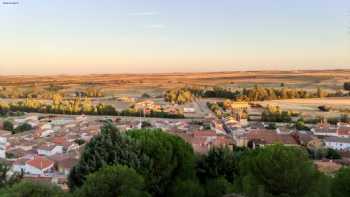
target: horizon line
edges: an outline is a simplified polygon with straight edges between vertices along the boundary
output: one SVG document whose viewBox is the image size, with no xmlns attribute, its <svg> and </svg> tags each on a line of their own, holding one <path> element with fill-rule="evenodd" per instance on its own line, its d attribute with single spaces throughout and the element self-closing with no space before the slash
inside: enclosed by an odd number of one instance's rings
<svg viewBox="0 0 350 197">
<path fill-rule="evenodd" d="M 9 76 L 17 77 L 24 76 L 37 76 L 41 77 L 50 76 L 83 76 L 104 75 L 165 75 L 186 74 L 194 74 L 199 73 L 197 74 L 203 73 L 201 74 L 208 73 L 225 73 L 246 72 L 287 72 L 318 71 L 350 71 L 350 67 L 348 68 L 340 68 L 328 69 L 318 68 L 310 69 L 312 68 L 304 69 L 271 69 L 267 69 L 253 70 L 255 69 L 249 70 L 232 70 L 210 71 L 194 71 L 188 72 L 184 71 L 168 72 L 153 72 L 135 73 L 119 72 L 121 73 L 116 72 L 110 73 L 98 73 L 76 74 L 71 74 L 65 73 L 49 74 L 0 74 L 0 77 Z"/>
</svg>

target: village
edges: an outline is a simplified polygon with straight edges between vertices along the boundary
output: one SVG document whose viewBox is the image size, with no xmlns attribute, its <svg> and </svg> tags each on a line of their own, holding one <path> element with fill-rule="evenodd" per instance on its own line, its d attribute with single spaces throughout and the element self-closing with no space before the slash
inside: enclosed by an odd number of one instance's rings
<svg viewBox="0 0 350 197">
<path fill-rule="evenodd" d="M 149 99 L 144 99 L 133 106 L 138 110 L 143 110 L 143 114 L 138 117 L 120 116 L 70 115 L 57 114 L 25 113 L 24 115 L 11 117 L 10 119 L 14 129 L 24 124 L 30 125 L 30 130 L 16 133 L 6 130 L 4 123 L 5 119 L 0 120 L 0 158 L 11 166 L 12 173 L 23 173 L 23 180 L 50 182 L 58 185 L 64 189 L 68 190 L 67 177 L 72 167 L 78 162 L 85 145 L 95 136 L 99 134 L 101 126 L 107 121 L 111 122 L 122 132 L 126 132 L 131 129 L 150 128 L 158 128 L 166 132 L 179 136 L 192 145 L 194 151 L 199 154 L 206 154 L 212 147 L 226 147 L 230 148 L 239 147 L 252 149 L 273 144 L 282 144 L 286 146 L 298 146 L 303 147 L 315 154 L 319 154 L 320 150 L 332 149 L 342 155 L 342 159 L 334 160 L 321 157 L 315 158 L 315 164 L 319 166 L 330 166 L 338 169 L 343 165 L 350 164 L 349 154 L 350 150 L 350 124 L 340 122 L 335 125 L 323 121 L 308 126 L 312 129 L 307 130 L 292 128 L 286 123 L 278 123 L 271 129 L 271 124 L 248 116 L 256 114 L 256 110 L 248 102 L 233 102 L 222 112 L 227 114 L 223 116 L 219 116 L 197 100 L 194 105 L 187 105 L 181 108 L 166 107 L 175 111 L 181 111 L 185 114 L 185 118 L 175 119 L 146 117 L 147 113 L 165 107 Z M 202 110 L 203 117 L 194 116 L 197 110 Z"/>
</svg>

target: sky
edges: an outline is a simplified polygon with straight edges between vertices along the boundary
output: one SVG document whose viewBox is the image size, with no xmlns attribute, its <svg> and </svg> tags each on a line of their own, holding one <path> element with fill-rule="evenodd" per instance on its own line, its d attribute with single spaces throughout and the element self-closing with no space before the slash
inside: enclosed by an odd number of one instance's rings
<svg viewBox="0 0 350 197">
<path fill-rule="evenodd" d="M 77 74 L 189 72 L 226 71 L 244 70 L 273 70 L 350 68 L 350 0 L 344 0 L 5 0 L 0 0 L 0 75 L 15 74 Z"/>
</svg>

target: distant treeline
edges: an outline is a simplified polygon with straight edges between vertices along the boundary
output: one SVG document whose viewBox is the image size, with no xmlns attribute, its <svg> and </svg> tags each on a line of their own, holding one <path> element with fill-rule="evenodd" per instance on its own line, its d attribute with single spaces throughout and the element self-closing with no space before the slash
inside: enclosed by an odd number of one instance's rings
<svg viewBox="0 0 350 197">
<path fill-rule="evenodd" d="M 166 92 L 164 96 L 165 101 L 178 104 L 184 104 L 193 100 L 193 96 L 190 90 L 184 89 L 174 89 L 166 91 Z"/>
<path fill-rule="evenodd" d="M 52 99 L 53 95 L 60 93 L 63 96 L 70 96 L 91 97 L 102 97 L 104 96 L 103 92 L 99 89 L 94 87 L 88 87 L 84 89 L 75 91 L 76 92 L 72 92 L 68 95 L 65 95 L 65 93 L 59 91 L 64 89 L 66 87 L 59 85 L 55 85 L 51 84 L 47 86 L 38 86 L 34 84 L 28 87 L 23 88 L 15 87 L 17 86 L 11 87 L 8 86 L 4 87 L 0 87 L 0 98 L 10 98 L 14 99 L 23 98 L 27 98 L 48 99 Z"/>
<path fill-rule="evenodd" d="M 144 112 L 133 109 L 129 109 L 121 111 L 116 110 L 113 106 L 109 105 L 101 104 L 93 105 L 89 98 L 81 99 L 78 97 L 72 100 L 63 100 L 61 96 L 55 94 L 52 99 L 52 103 L 44 103 L 38 100 L 34 99 L 25 99 L 27 100 L 8 104 L 4 103 L 0 103 L 0 114 L 7 114 L 10 112 L 35 112 L 40 113 L 63 114 L 78 115 L 82 114 L 91 115 L 103 115 L 126 116 L 144 116 L 148 117 L 171 118 L 184 118 L 184 114 L 171 114 L 166 112 L 160 111 L 152 111 L 152 110 L 148 113 L 144 114 Z"/>
<path fill-rule="evenodd" d="M 270 100 L 291 99 L 315 98 L 330 97 L 337 97 L 350 96 L 350 93 L 345 93 L 340 90 L 336 91 L 335 93 L 331 93 L 323 90 L 321 88 L 317 88 L 316 91 L 309 91 L 301 89 L 289 88 L 285 87 L 279 88 L 269 88 L 256 86 L 253 88 L 244 88 L 241 90 L 236 90 L 226 89 L 218 87 L 215 87 L 211 89 L 191 88 L 184 88 L 189 91 L 194 95 L 198 97 L 213 98 L 225 98 L 234 100 L 239 101 L 259 101 Z"/>
</svg>

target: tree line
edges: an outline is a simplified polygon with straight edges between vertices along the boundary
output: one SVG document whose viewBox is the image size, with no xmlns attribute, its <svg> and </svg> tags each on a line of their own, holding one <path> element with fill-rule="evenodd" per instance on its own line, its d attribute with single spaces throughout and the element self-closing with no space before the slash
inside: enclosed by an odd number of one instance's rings
<svg viewBox="0 0 350 197">
<path fill-rule="evenodd" d="M 63 100 L 63 97 L 58 94 L 54 94 L 52 98 L 52 103 L 45 103 L 39 100 L 26 98 L 26 100 L 7 104 L 7 103 L 0 103 L 0 114 L 6 114 L 12 112 L 32 112 L 43 113 L 62 114 L 81 115 L 79 114 L 92 115 L 102 115 L 125 116 L 144 116 L 148 117 L 171 118 L 184 118 L 184 115 L 180 113 L 174 114 L 169 113 L 162 111 L 153 111 L 152 109 L 150 113 L 146 113 L 142 110 L 128 109 L 120 111 L 116 110 L 112 105 L 101 104 L 93 105 L 90 99 L 86 97 L 87 98 L 81 99 L 80 97 L 70 100 Z"/>
<path fill-rule="evenodd" d="M 237 101 L 260 101 L 271 100 L 292 99 L 316 98 L 331 97 L 338 97 L 349 96 L 350 94 L 339 90 L 335 91 L 337 92 L 331 93 L 326 91 L 321 88 L 317 88 L 316 91 L 309 91 L 301 89 L 289 88 L 285 87 L 277 88 L 270 88 L 264 87 L 256 86 L 253 88 L 245 88 L 237 90 L 221 88 L 222 87 L 215 87 L 210 89 L 204 88 L 183 88 L 189 91 L 194 95 L 199 97 L 210 98 L 224 98 L 231 99 Z"/>
<path fill-rule="evenodd" d="M 52 99 L 53 95 L 57 94 L 61 94 L 63 96 L 68 93 L 63 93 L 61 90 L 65 89 L 65 87 L 60 85 L 50 84 L 47 86 L 39 86 L 35 84 L 33 84 L 28 87 L 22 88 L 20 88 L 16 86 L 8 86 L 0 87 L 0 98 L 8 98 L 17 99 L 22 98 L 20 99 L 27 98 L 49 99 Z M 95 87 L 88 87 L 83 89 L 72 92 L 73 96 L 86 97 L 103 97 L 104 95 L 103 91 L 102 90 Z"/>
</svg>

